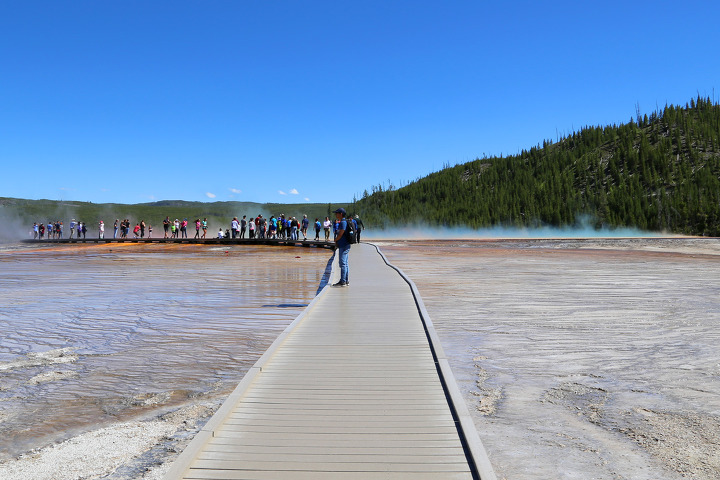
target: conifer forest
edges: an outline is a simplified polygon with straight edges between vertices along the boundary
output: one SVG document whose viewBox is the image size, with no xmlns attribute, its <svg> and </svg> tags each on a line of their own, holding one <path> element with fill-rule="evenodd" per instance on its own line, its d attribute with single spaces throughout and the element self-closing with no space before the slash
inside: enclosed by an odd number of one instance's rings
<svg viewBox="0 0 720 480">
<path fill-rule="evenodd" d="M 471 228 L 552 226 L 567 227 L 589 219 L 596 228 L 634 227 L 643 230 L 695 235 L 720 236 L 720 105 L 713 100 L 699 96 L 683 107 L 668 106 L 651 114 L 639 115 L 622 125 L 586 127 L 554 142 L 549 141 L 513 156 L 483 158 L 443 169 L 400 188 L 378 185 L 355 202 L 354 210 L 361 215 L 366 225 L 385 226 L 418 223 L 431 226 L 463 226 Z"/>
</svg>

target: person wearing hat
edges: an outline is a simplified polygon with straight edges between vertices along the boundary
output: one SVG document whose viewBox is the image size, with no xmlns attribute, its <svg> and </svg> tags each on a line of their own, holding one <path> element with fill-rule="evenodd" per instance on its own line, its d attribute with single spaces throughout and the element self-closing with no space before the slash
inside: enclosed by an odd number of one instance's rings
<svg viewBox="0 0 720 480">
<path fill-rule="evenodd" d="M 349 286 L 349 271 L 348 256 L 351 245 L 345 235 L 345 231 L 347 228 L 346 212 L 344 208 L 339 208 L 334 211 L 338 224 L 338 229 L 335 236 L 335 242 L 339 256 L 340 276 L 340 281 L 333 285 L 335 287 L 340 287 Z"/>
</svg>

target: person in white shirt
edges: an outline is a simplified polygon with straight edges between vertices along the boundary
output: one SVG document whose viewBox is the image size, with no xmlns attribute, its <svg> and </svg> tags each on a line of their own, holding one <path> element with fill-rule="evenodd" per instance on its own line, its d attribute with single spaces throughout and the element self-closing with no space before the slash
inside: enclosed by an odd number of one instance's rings
<svg viewBox="0 0 720 480">
<path fill-rule="evenodd" d="M 327 216 L 323 224 L 325 236 L 325 241 L 328 242 L 329 240 L 330 234 L 330 230 L 332 227 L 332 223 L 329 218 Z"/>
<path fill-rule="evenodd" d="M 255 237 L 255 224 L 253 220 L 251 220 L 248 222 L 249 234 L 249 238 L 252 239 Z"/>
</svg>

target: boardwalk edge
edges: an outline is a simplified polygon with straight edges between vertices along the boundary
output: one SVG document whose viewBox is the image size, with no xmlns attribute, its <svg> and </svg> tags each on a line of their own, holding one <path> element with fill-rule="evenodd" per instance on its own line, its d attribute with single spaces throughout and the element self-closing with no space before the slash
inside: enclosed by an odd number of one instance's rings
<svg viewBox="0 0 720 480">
<path fill-rule="evenodd" d="M 476 467 L 480 480 L 497 480 L 495 473 L 486 451 L 479 437 L 476 427 L 461 393 L 441 345 L 439 337 L 435 330 L 429 314 L 425 307 L 416 285 L 401 269 L 391 263 L 376 244 L 368 244 L 373 246 L 386 264 L 397 272 L 408 284 L 411 290 L 433 351 L 436 358 L 448 399 L 460 425 L 460 430 L 467 448 L 469 457 Z"/>
</svg>

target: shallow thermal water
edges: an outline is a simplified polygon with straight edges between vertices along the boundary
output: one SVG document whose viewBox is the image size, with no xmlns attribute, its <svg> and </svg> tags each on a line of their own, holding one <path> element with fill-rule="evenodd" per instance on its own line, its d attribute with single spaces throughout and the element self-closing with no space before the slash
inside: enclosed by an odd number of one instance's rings
<svg viewBox="0 0 720 480">
<path fill-rule="evenodd" d="M 417 283 L 499 479 L 720 479 L 720 242 L 713 240 L 643 239 L 639 240 L 576 240 L 382 242 L 382 251 Z M 88 430 L 134 418 L 150 418 L 194 402 L 219 404 L 282 330 L 303 310 L 321 286 L 330 251 L 271 247 L 113 246 L 36 250 L 0 250 L 0 460 Z M 139 478 L 148 461 L 140 459 L 111 475 L 113 479 Z M 172 460 L 165 452 L 151 462 Z"/>
<path fill-rule="evenodd" d="M 635 240 L 448 242 L 382 243 L 383 253 L 415 281 L 443 344 L 499 479 L 720 479 L 720 241 L 704 239 Z"/>
<path fill-rule="evenodd" d="M 278 335 L 308 304 L 321 284 L 332 251 L 312 248 L 175 246 L 171 245 L 109 245 L 47 249 L 3 249 L 0 256 L 0 461 L 36 447 L 129 418 L 155 415 L 194 399 L 215 398 L 219 404 Z"/>
</svg>

